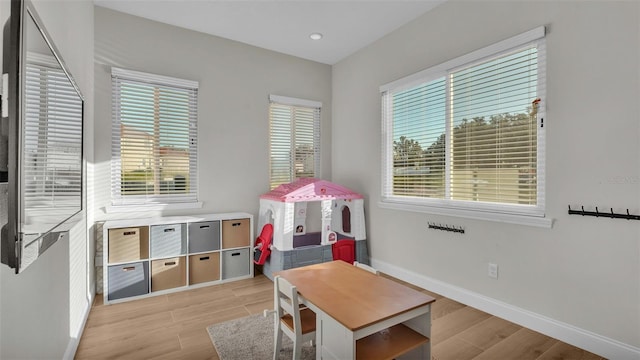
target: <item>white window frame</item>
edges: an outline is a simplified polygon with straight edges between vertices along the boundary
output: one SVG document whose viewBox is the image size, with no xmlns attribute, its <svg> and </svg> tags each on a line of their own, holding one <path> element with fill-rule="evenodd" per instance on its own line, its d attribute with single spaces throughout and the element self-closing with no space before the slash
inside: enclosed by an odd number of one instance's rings
<svg viewBox="0 0 640 360">
<path fill-rule="evenodd" d="M 532 30 L 494 44 L 381 86 L 380 90 L 382 97 L 382 189 L 380 207 L 385 208 L 494 221 L 520 224 L 550 228 L 553 220 L 545 217 L 545 128 L 541 124 L 545 116 L 546 59 L 545 36 L 545 27 L 539 27 Z M 384 117 L 391 105 L 388 100 L 392 97 L 384 94 L 391 92 L 395 93 L 448 76 L 452 71 L 473 63 L 496 57 L 529 44 L 536 44 L 541 60 L 538 64 L 538 98 L 542 99 L 538 106 L 537 121 L 537 201 L 536 206 L 525 206 L 508 204 L 401 196 L 393 195 L 393 119 Z M 447 99 L 447 114 L 446 139 L 450 134 L 450 105 Z M 447 168 L 449 164 L 449 156 L 447 156 Z"/>
<path fill-rule="evenodd" d="M 111 188 L 111 205 L 106 211 L 111 212 L 123 212 L 145 210 L 179 209 L 198 208 L 203 204 L 198 201 L 197 132 L 197 107 L 199 82 L 166 76 L 112 67 L 112 94 L 113 98 L 112 131 Z M 189 135 L 190 139 L 189 152 L 189 192 L 184 194 L 133 195 L 120 195 L 121 185 L 120 136 L 120 119 L 116 79 L 128 81 L 145 83 L 162 87 L 187 89 L 195 92 L 193 100 L 196 111 L 195 115 L 189 117 Z"/>
<path fill-rule="evenodd" d="M 269 119 L 270 124 L 269 145 L 269 180 L 270 188 L 273 188 L 272 183 L 272 163 L 271 154 L 272 150 L 271 113 L 271 104 L 275 104 L 296 107 L 304 107 L 315 111 L 313 128 L 314 128 L 313 142 L 314 162 L 314 178 L 320 178 L 321 165 L 320 146 L 321 133 L 320 130 L 320 122 L 322 107 L 322 103 L 317 101 L 296 98 L 276 95 L 269 95 Z M 295 171 L 294 161 L 295 155 L 289 159 L 289 181 L 292 182 L 297 179 Z M 291 131 L 291 154 L 295 154 L 295 127 L 293 123 L 296 120 L 292 118 Z"/>
</svg>

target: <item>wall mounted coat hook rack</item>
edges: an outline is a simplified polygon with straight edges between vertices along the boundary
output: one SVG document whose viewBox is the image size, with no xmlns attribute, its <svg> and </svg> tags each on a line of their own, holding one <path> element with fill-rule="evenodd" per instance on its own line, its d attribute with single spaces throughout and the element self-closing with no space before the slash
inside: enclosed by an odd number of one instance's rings
<svg viewBox="0 0 640 360">
<path fill-rule="evenodd" d="M 428 224 L 428 228 L 431 229 L 446 231 L 458 233 L 463 234 L 465 233 L 465 229 L 461 226 L 458 227 L 453 225 L 447 225 L 437 224 L 430 222 Z"/>
<path fill-rule="evenodd" d="M 629 209 L 626 209 L 626 214 L 620 213 L 615 213 L 611 207 L 609 212 L 600 212 L 598 208 L 599 207 L 595 207 L 595 211 L 585 211 L 583 206 L 581 206 L 581 210 L 572 210 L 570 204 L 568 207 L 568 214 L 572 215 L 591 216 L 599 217 L 616 218 L 631 220 L 640 220 L 640 215 L 630 214 Z"/>
</svg>

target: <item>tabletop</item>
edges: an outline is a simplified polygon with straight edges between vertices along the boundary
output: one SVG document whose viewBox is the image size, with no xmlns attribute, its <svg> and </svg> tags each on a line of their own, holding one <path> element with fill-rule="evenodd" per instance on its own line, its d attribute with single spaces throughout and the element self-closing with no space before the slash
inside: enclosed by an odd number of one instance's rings
<svg viewBox="0 0 640 360">
<path fill-rule="evenodd" d="M 276 273 L 296 286 L 299 294 L 350 330 L 355 331 L 370 325 L 434 302 L 434 298 L 394 281 L 355 267 L 341 260 L 329 262 L 285 270 Z"/>
</svg>

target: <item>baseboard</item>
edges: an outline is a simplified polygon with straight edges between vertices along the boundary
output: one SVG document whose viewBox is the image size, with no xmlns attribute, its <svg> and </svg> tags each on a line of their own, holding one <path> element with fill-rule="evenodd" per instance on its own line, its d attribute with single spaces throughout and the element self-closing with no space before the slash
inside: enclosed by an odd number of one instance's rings
<svg viewBox="0 0 640 360">
<path fill-rule="evenodd" d="M 91 297 L 85 307 L 84 311 L 83 320 L 81 325 L 76 335 L 70 337 L 67 347 L 63 356 L 63 360 L 73 360 L 74 358 L 87 321 L 95 295 L 91 294 Z"/>
<path fill-rule="evenodd" d="M 372 265 L 380 271 L 397 278 L 477 309 L 520 325 L 609 359 L 624 359 L 635 360 L 640 359 L 640 348 L 623 343 L 574 326 L 515 306 L 414 272 L 402 268 L 376 259 L 371 259 Z"/>
</svg>

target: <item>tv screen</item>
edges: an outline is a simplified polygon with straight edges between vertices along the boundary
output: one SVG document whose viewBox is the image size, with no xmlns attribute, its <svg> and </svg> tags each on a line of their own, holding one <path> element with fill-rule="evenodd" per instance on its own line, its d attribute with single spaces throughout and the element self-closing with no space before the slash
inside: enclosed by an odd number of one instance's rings
<svg viewBox="0 0 640 360">
<path fill-rule="evenodd" d="M 84 99 L 29 0 L 13 0 L 11 4 L 11 15 L 3 31 L 3 108 L 2 129 L 4 141 L 0 141 L 0 146 L 6 147 L 6 160 L 0 156 L 0 172 L 6 171 L 7 191 L 7 222 L 0 233 L 2 246 L 2 262 L 15 269 L 17 273 L 24 270 L 57 241 L 65 237 L 69 229 L 80 219 L 83 201 L 83 111 Z"/>
</svg>

